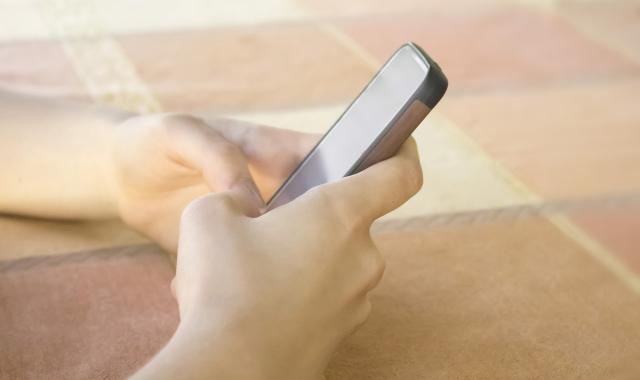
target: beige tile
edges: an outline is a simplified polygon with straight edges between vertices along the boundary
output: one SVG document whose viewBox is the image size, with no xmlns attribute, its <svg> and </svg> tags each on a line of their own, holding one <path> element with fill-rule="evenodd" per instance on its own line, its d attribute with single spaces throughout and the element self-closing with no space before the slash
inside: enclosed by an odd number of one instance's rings
<svg viewBox="0 0 640 380">
<path fill-rule="evenodd" d="M 53 36 L 49 23 L 42 16 L 42 12 L 54 9 L 76 17 L 90 14 L 94 27 L 115 34 L 191 29 L 218 26 L 248 25 L 252 24 L 300 20 L 307 17 L 294 2 L 287 0 L 248 0 L 237 2 L 229 1 L 185 0 L 178 3 L 171 0 L 139 0 L 135 1 L 117 0 L 55 0 L 37 1 L 33 0 L 15 1 L 3 0 L 0 4 L 0 41 L 14 40 L 49 39 Z M 83 31 L 66 30 L 68 37 L 83 35 Z"/>
<path fill-rule="evenodd" d="M 49 29 L 40 15 L 37 1 L 27 0 L 23 0 L 10 1 L 4 0 L 0 2 L 0 42 L 37 39 L 45 39 L 51 37 Z"/>
<path fill-rule="evenodd" d="M 95 8 L 106 29 L 115 34 L 160 31 L 173 31 L 225 26 L 247 25 L 298 20 L 304 17 L 294 2 L 287 0 L 255 0 L 233 1 L 185 0 L 178 3 L 172 0 L 150 0 L 133 2 L 125 0 L 101 0 L 95 2 Z"/>
<path fill-rule="evenodd" d="M 93 222 L 64 222 L 4 216 L 0 218 L 0 261 L 36 256 L 62 255 L 70 252 L 145 243 L 147 241 L 117 221 Z"/>
</svg>

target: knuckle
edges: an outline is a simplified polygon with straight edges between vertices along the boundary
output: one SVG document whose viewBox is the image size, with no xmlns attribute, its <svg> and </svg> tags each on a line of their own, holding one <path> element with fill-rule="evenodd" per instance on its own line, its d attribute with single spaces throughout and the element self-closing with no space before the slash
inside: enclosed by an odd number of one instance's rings
<svg viewBox="0 0 640 380">
<path fill-rule="evenodd" d="M 317 187 L 310 190 L 310 198 L 314 198 L 317 213 L 324 218 L 327 222 L 331 223 L 335 226 L 339 226 L 345 237 L 351 236 L 357 231 L 361 230 L 363 223 L 363 218 L 357 213 L 350 213 L 350 207 L 339 196 L 332 192 L 333 186 L 329 184 L 324 186 Z"/>
<path fill-rule="evenodd" d="M 193 220 L 201 218 L 205 207 L 206 197 L 200 197 L 190 202 L 183 210 L 181 214 L 181 223 L 188 223 Z"/>
<path fill-rule="evenodd" d="M 412 195 L 418 192 L 421 188 L 423 184 L 423 172 L 419 162 L 415 160 L 403 159 L 399 164 L 397 168 L 397 175 L 400 176 L 400 181 L 403 187 L 406 191 Z"/>
<path fill-rule="evenodd" d="M 383 276 L 386 270 L 386 261 L 380 253 L 379 252 L 376 256 L 373 273 L 374 282 L 374 286 L 377 285 Z"/>
<path fill-rule="evenodd" d="M 386 269 L 386 263 L 381 253 L 377 249 L 373 249 L 372 252 L 367 255 L 366 264 L 366 289 L 371 290 L 376 287 L 382 278 Z"/>
<path fill-rule="evenodd" d="M 231 196 L 231 195 L 223 193 L 219 193 L 210 196 L 214 201 L 207 204 L 209 210 L 217 213 L 222 212 L 229 212 L 235 209 L 235 203 Z"/>
<path fill-rule="evenodd" d="M 175 136 L 184 126 L 183 115 L 175 114 L 166 114 L 158 116 L 157 122 L 154 124 L 153 131 L 156 133 L 166 141 L 169 142 L 174 140 Z"/>
<path fill-rule="evenodd" d="M 227 212 L 233 208 L 233 202 L 230 196 L 226 194 L 208 194 L 191 201 L 183 210 L 181 214 L 181 225 L 188 225 L 191 223 L 199 224 L 208 221 L 216 215 Z"/>
<path fill-rule="evenodd" d="M 410 168 L 408 172 L 413 180 L 412 186 L 412 190 L 415 192 L 419 191 L 422 188 L 424 179 L 423 176 L 423 171 L 421 166 L 418 161 L 410 161 Z"/>
<path fill-rule="evenodd" d="M 232 159 L 237 157 L 242 154 L 242 153 L 239 147 L 231 142 L 220 138 L 220 141 L 216 143 L 215 148 L 217 155 L 225 159 Z"/>
<path fill-rule="evenodd" d="M 371 313 L 372 309 L 372 305 L 370 301 L 368 295 L 359 307 L 356 314 L 355 322 L 356 328 L 357 328 L 363 325 L 368 319 Z"/>
<path fill-rule="evenodd" d="M 164 132 L 170 132 L 178 126 L 183 125 L 185 121 L 185 115 L 179 114 L 172 113 L 160 115 L 158 120 L 157 127 L 160 130 Z"/>
<path fill-rule="evenodd" d="M 182 131 L 186 128 L 195 126 L 199 126 L 203 124 L 202 120 L 192 115 L 176 113 L 166 113 L 158 116 L 158 121 L 155 126 L 157 131 L 169 140 L 174 139 L 176 134 Z"/>
<path fill-rule="evenodd" d="M 279 142 L 273 135 L 270 131 L 268 127 L 260 127 L 258 128 L 252 128 L 248 129 L 245 133 L 245 139 L 253 141 L 259 141 L 269 145 Z"/>
</svg>

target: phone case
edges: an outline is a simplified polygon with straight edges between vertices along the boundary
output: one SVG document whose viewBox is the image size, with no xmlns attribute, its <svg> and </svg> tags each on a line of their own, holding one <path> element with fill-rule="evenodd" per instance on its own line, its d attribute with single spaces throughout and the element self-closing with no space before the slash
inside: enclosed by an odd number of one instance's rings
<svg viewBox="0 0 640 380">
<path fill-rule="evenodd" d="M 419 86 L 412 99 L 396 118 L 363 155 L 360 161 L 355 164 L 348 174 L 354 174 L 376 163 L 389 158 L 396 154 L 400 147 L 441 99 L 448 88 L 448 80 L 436 62 L 428 56 L 424 50 L 414 43 L 410 43 L 403 45 L 412 47 L 429 67 L 429 71 L 423 83 Z"/>
</svg>

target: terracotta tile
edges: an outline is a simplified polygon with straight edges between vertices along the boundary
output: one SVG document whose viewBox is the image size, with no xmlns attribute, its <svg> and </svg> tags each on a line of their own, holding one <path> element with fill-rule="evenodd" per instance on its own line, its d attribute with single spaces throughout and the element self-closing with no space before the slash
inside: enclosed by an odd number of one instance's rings
<svg viewBox="0 0 640 380">
<path fill-rule="evenodd" d="M 67 98 L 87 101 L 88 99 L 83 85 L 77 76 L 71 63 L 67 58 L 59 43 L 43 41 L 0 43 L 0 87 L 31 93 L 37 95 Z"/>
<path fill-rule="evenodd" d="M 328 379 L 451 379 L 482 378 L 501 379 L 530 378 L 550 379 L 571 378 L 610 378 L 631 379 L 639 372 L 640 338 L 640 299 L 586 253 L 545 221 L 538 219 L 512 224 L 492 224 L 419 230 L 414 233 L 389 233 L 376 240 L 387 257 L 387 269 L 380 285 L 371 296 L 374 311 L 365 326 L 348 340 L 331 364 Z"/>
<path fill-rule="evenodd" d="M 393 15 L 338 21 L 338 25 L 366 49 L 382 61 L 404 42 L 413 41 L 423 46 L 440 64 L 449 77 L 451 92 L 499 88 L 507 88 L 625 76 L 640 73 L 639 68 L 624 57 L 585 38 L 561 20 L 544 13 L 523 7 L 503 6 L 452 12 L 435 11 Z"/>
<path fill-rule="evenodd" d="M 585 197 L 624 193 L 640 190 L 640 171 L 637 166 L 640 161 L 640 110 L 637 96 L 640 92 L 640 80 L 603 84 L 589 84 L 519 93 L 509 92 L 458 97 L 450 97 L 441 110 L 469 134 L 490 154 L 544 198 L 560 199 Z"/>
<path fill-rule="evenodd" d="M 291 24 L 287 25 L 266 25 L 254 27 L 217 29 L 127 36 L 120 39 L 124 47 L 140 74 L 160 100 L 168 109 L 192 110 L 202 108 L 230 111 L 303 106 L 307 105 L 343 102 L 357 95 L 373 72 L 356 56 L 318 28 L 309 25 Z"/>
<path fill-rule="evenodd" d="M 640 276 L 640 204 L 622 205 L 618 207 L 604 208 L 601 209 L 597 208 L 573 213 L 572 218 L 582 229 L 598 240 L 612 252 L 612 253 L 631 268 Z"/>
<path fill-rule="evenodd" d="M 640 3 L 636 0 L 612 0 L 605 2 L 593 2 L 570 0 L 560 0 L 557 5 L 556 12 L 567 19 L 574 26 L 593 39 L 609 46 L 632 58 L 640 64 Z"/>
<path fill-rule="evenodd" d="M 0 296 L 2 300 L 0 318 L 3 327 L 0 331 L 0 379 L 124 379 L 151 358 L 170 338 L 179 321 L 176 303 L 168 288 L 174 271 L 167 257 L 159 249 L 148 246 L 130 247 L 108 250 L 80 252 L 59 257 L 33 258 L 0 263 Z"/>
</svg>

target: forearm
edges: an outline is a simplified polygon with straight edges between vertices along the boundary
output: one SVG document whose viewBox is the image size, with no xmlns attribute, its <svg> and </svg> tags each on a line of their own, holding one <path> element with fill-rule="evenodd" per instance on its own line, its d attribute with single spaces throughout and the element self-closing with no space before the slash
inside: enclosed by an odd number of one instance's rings
<svg viewBox="0 0 640 380">
<path fill-rule="evenodd" d="M 117 213 L 110 181 L 110 153 L 113 129 L 126 115 L 113 111 L 99 110 L 95 108 L 48 100 L 36 99 L 0 91 L 0 213 L 6 213 L 53 218 L 102 218 L 115 217 Z"/>
</svg>

